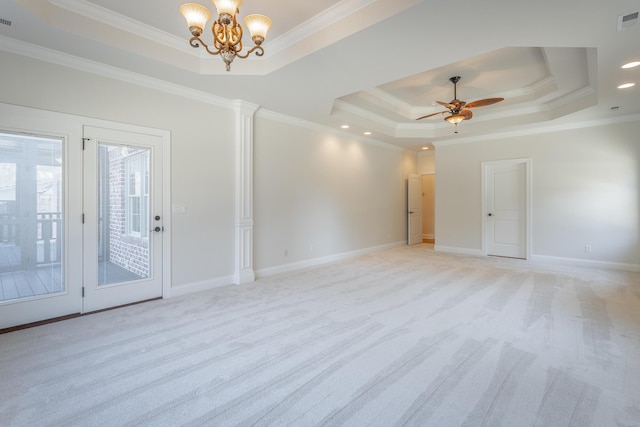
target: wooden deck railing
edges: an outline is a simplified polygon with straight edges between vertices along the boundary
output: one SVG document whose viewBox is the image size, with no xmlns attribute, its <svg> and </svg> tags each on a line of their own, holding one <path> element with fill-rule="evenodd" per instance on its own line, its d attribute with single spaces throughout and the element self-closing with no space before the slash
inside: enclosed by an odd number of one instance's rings
<svg viewBox="0 0 640 427">
<path fill-rule="evenodd" d="M 36 254 L 35 258 L 37 264 L 47 264 L 53 262 L 58 262 L 61 260 L 62 238 L 61 234 L 62 228 L 62 212 L 41 212 L 37 214 L 37 218 L 35 242 L 30 237 L 31 242 L 22 242 L 20 238 L 24 238 L 20 230 L 30 228 L 29 225 L 24 223 L 25 219 L 13 214 L 0 214 L 0 244 L 7 246 L 22 247 L 21 253 L 25 250 Z M 29 245 L 34 249 L 30 250 L 25 245 Z"/>
<path fill-rule="evenodd" d="M 60 235 L 61 229 L 61 225 L 62 216 L 61 212 L 43 212 L 37 214 L 37 240 L 43 242 L 43 260 L 38 259 L 38 263 L 42 263 L 59 262 L 61 259 L 61 244 L 62 240 Z"/>
<path fill-rule="evenodd" d="M 7 244 L 15 244 L 17 241 L 17 237 L 19 234 L 19 221 L 16 215 L 10 214 L 0 214 L 0 243 Z"/>
</svg>

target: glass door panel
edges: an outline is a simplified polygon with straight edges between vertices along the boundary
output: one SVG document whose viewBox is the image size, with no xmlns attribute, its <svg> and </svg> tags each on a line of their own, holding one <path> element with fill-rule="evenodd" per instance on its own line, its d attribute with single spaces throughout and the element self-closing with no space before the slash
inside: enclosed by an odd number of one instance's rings
<svg viewBox="0 0 640 427">
<path fill-rule="evenodd" d="M 145 148 L 99 143 L 98 151 L 98 286 L 114 284 L 150 278 L 150 252 L 152 248 L 149 244 L 149 170 L 150 148 Z"/>
<path fill-rule="evenodd" d="M 63 143 L 61 139 L 0 133 L 0 302 L 36 297 L 48 294 L 65 292 L 64 268 L 63 197 Z"/>
</svg>

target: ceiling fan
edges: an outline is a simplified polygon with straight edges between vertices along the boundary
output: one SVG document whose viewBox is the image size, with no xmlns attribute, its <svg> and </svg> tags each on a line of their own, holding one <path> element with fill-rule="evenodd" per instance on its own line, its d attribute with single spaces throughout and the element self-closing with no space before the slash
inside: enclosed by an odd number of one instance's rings
<svg viewBox="0 0 640 427">
<path fill-rule="evenodd" d="M 457 129 L 457 125 L 464 120 L 468 120 L 472 118 L 474 113 L 469 109 L 491 105 L 504 100 L 504 98 L 486 98 L 467 103 L 458 99 L 457 98 L 457 84 L 461 78 L 460 76 L 454 76 L 449 79 L 454 85 L 454 99 L 448 103 L 437 101 L 435 102 L 448 109 L 447 110 L 423 116 L 416 119 L 417 120 L 448 113 L 451 114 L 444 119 L 444 120 L 455 125 L 456 127 L 455 133 L 458 133 Z"/>
</svg>

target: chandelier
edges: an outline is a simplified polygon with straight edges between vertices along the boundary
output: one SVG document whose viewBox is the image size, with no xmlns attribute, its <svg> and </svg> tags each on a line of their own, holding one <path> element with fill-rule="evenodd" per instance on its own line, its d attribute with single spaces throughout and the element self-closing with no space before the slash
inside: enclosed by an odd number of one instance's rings
<svg viewBox="0 0 640 427">
<path fill-rule="evenodd" d="M 212 0 L 217 10 L 218 18 L 212 22 L 211 29 L 213 36 L 213 45 L 209 46 L 200 38 L 205 26 L 212 16 L 209 9 L 199 4 L 191 3 L 183 4 L 180 8 L 180 12 L 186 20 L 192 36 L 189 42 L 192 47 L 198 48 L 201 44 L 210 55 L 220 55 L 226 65 L 226 70 L 230 72 L 230 65 L 236 57 L 244 59 L 254 52 L 258 56 L 263 56 L 264 52 L 262 44 L 272 24 L 271 19 L 264 15 L 254 14 L 245 17 L 244 24 L 248 28 L 254 43 L 253 47 L 244 53 L 240 53 L 243 48 L 242 42 L 243 28 L 237 21 L 237 17 L 242 0 Z"/>
</svg>

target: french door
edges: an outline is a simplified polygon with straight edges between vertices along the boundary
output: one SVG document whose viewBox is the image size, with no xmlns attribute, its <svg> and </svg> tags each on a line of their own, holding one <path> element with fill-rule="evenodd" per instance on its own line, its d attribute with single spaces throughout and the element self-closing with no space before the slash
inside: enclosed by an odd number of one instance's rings
<svg viewBox="0 0 640 427">
<path fill-rule="evenodd" d="M 163 216 L 168 210 L 168 180 L 163 177 L 163 170 L 168 175 L 168 163 L 162 163 L 168 157 L 169 132 L 8 105 L 0 103 L 0 329 L 68 315 L 88 312 L 163 296 L 163 278 L 170 276 L 168 261 L 169 236 L 163 233 L 169 223 Z"/>
<path fill-rule="evenodd" d="M 164 229 L 162 207 L 162 139 L 156 136 L 89 126 L 84 126 L 84 172 L 83 293 L 83 313 L 162 296 L 162 238 Z"/>
<path fill-rule="evenodd" d="M 21 133 L 7 127 L 5 123 L 1 123 L 0 132 L 0 329 L 80 312 L 81 264 L 67 262 L 73 255 L 81 252 L 82 227 L 79 221 L 73 222 L 68 219 L 75 215 L 78 219 L 81 208 L 80 200 L 69 197 L 71 193 L 79 194 L 81 187 L 80 169 L 72 170 L 68 164 L 78 164 L 81 157 L 81 151 L 70 149 L 68 137 L 53 130 L 48 133 Z M 22 117 L 2 116 L 19 124 Z"/>
</svg>

